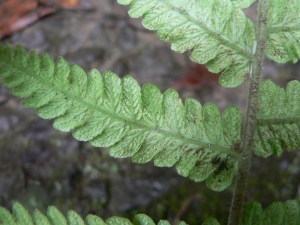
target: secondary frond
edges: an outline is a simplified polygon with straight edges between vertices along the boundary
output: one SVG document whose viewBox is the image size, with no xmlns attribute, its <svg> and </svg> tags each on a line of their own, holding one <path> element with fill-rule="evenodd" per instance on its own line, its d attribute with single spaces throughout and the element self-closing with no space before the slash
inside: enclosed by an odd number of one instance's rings
<svg viewBox="0 0 300 225">
<path fill-rule="evenodd" d="M 300 57 L 300 0 L 270 0 L 268 13 L 267 16 L 267 26 L 268 36 L 266 41 L 266 45 L 265 54 L 271 59 L 277 62 L 281 63 L 285 63 L 289 61 L 296 63 Z"/>
<path fill-rule="evenodd" d="M 299 106 L 300 98 L 300 81 L 292 81 L 288 83 L 286 90 L 277 86 L 270 80 L 266 80 L 260 84 L 259 91 L 259 101 L 257 117 L 258 121 L 254 139 L 255 146 L 254 149 L 255 154 L 259 156 L 266 157 L 272 154 L 279 156 L 282 154 L 283 150 L 291 151 L 300 147 L 300 104 Z"/>
<path fill-rule="evenodd" d="M 243 212 L 242 219 L 242 225 L 300 225 L 300 210 L 299 203 L 295 200 L 289 200 L 284 203 L 278 202 L 273 202 L 264 212 L 260 203 L 255 201 L 248 203 Z M 220 225 L 217 220 L 213 218 L 208 218 L 210 219 L 206 219 L 202 225 Z"/>
<path fill-rule="evenodd" d="M 264 212 L 261 205 L 261 204 L 257 202 L 252 202 L 247 205 L 244 210 L 243 215 L 242 221 L 242 225 L 257 225 L 261 224 L 266 225 L 296 225 L 300 224 L 300 210 L 298 202 L 295 200 L 289 200 L 284 203 L 278 202 L 273 202 Z"/>
<path fill-rule="evenodd" d="M 254 0 L 244 0 L 240 1 L 226 0 L 208 0 L 200 1 L 192 0 L 186 1 L 176 0 L 172 1 L 168 0 L 118 0 L 119 3 L 124 5 L 131 4 L 129 15 L 134 18 L 143 16 L 143 25 L 150 30 L 157 30 L 159 38 L 172 43 L 172 49 L 181 53 L 192 49 L 191 59 L 197 63 L 206 64 L 209 70 L 214 73 L 223 72 L 219 81 L 225 87 L 235 87 L 241 84 L 247 79 L 250 68 L 250 64 L 253 59 L 253 53 L 256 43 L 254 25 L 252 21 L 247 18 L 239 7 L 248 5 Z"/>
<path fill-rule="evenodd" d="M 88 75 L 77 65 L 69 65 L 60 57 L 55 65 L 49 56 L 45 55 L 41 58 L 33 51 L 28 58 L 24 49 L 19 45 L 15 51 L 10 47 L 0 46 L 0 77 L 4 78 L 2 82 L 5 87 L 13 88 L 11 93 L 17 96 L 25 98 L 23 102 L 24 106 L 37 109 L 37 114 L 44 119 L 55 119 L 53 127 L 62 131 L 73 131 L 73 135 L 77 140 L 88 141 L 95 147 L 110 147 L 109 152 L 113 157 L 132 157 L 132 161 L 138 163 L 144 163 L 154 160 L 154 165 L 170 167 L 175 165 L 179 174 L 197 181 L 207 180 L 207 186 L 214 190 L 219 191 L 230 186 L 237 171 L 239 153 L 234 147 L 240 144 L 242 116 L 238 108 L 234 106 L 229 107 L 221 116 L 218 108 L 212 104 L 202 105 L 194 99 L 187 99 L 184 106 L 176 91 L 169 89 L 163 95 L 155 85 L 147 84 L 141 88 L 131 76 L 126 76 L 122 80 L 116 75 L 111 72 L 105 72 L 103 76 L 97 70 L 92 70 Z"/>
<path fill-rule="evenodd" d="M 18 203 L 14 203 L 12 209 L 13 213 L 12 215 L 9 211 L 2 207 L 0 207 L 0 224 L 7 225 L 134 225 L 155 225 L 154 221 L 148 216 L 143 214 L 139 214 L 134 217 L 133 223 L 129 220 L 125 218 L 119 217 L 114 216 L 109 218 L 104 222 L 100 217 L 93 215 L 89 215 L 84 219 L 74 211 L 69 210 L 66 217 L 56 208 L 52 206 L 48 207 L 46 215 L 42 214 L 39 210 L 35 210 L 32 217 L 26 210 L 22 205 Z M 156 225 L 170 225 L 169 221 L 162 220 Z M 185 222 L 180 221 L 177 225 L 186 225 Z"/>
<path fill-rule="evenodd" d="M 32 217 L 22 205 L 18 203 L 14 203 L 12 209 L 13 213 L 11 213 L 6 209 L 0 206 L 0 224 L 7 225 L 120 225 L 118 224 L 127 225 L 155 225 L 154 221 L 148 216 L 144 214 L 139 214 L 134 217 L 133 224 L 129 219 L 114 216 L 109 218 L 105 221 L 96 215 L 89 215 L 84 219 L 74 211 L 69 210 L 66 217 L 56 208 L 52 206 L 48 206 L 46 215 L 42 214 L 39 210 L 35 210 Z M 284 203 L 278 202 L 272 203 L 264 212 L 261 205 L 259 202 L 251 202 L 244 208 L 242 219 L 242 225 L 257 225 L 261 224 L 266 225 L 296 225 L 300 224 L 300 210 L 299 205 L 296 200 L 289 200 Z M 205 220 L 201 225 L 221 225 L 216 219 L 211 217 Z M 167 220 L 161 220 L 156 225 L 171 225 Z M 186 222 L 181 221 L 176 225 L 186 225 Z"/>
</svg>

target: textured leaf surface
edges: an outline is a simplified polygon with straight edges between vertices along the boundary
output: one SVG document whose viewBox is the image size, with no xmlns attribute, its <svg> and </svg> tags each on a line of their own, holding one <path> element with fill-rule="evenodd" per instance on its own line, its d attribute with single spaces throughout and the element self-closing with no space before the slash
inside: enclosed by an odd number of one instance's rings
<svg viewBox="0 0 300 225">
<path fill-rule="evenodd" d="M 52 206 L 49 206 L 47 211 L 47 215 L 53 225 L 67 225 L 67 220 L 58 209 Z"/>
<path fill-rule="evenodd" d="M 275 61 L 280 63 L 284 63 L 290 61 L 296 63 L 300 57 L 300 0 L 270 0 L 268 13 L 267 17 L 268 35 L 266 45 L 265 54 L 271 59 Z"/>
<path fill-rule="evenodd" d="M 14 204 L 13 207 L 13 214 L 15 221 L 17 225 L 34 225 L 31 217 L 27 211 L 28 210 L 24 209 L 22 205 L 18 204 Z"/>
<path fill-rule="evenodd" d="M 26 107 L 37 108 L 37 114 L 41 117 L 47 119 L 54 119 L 54 127 L 62 131 L 73 131 L 73 135 L 77 140 L 88 141 L 96 147 L 110 147 L 109 152 L 114 157 L 132 157 L 133 162 L 144 163 L 154 160 L 155 166 L 176 166 L 179 174 L 190 178 L 196 181 L 202 181 L 208 179 L 207 185 L 212 189 L 218 191 L 225 189 L 231 184 L 237 170 L 237 161 L 239 154 L 234 148 L 235 144 L 240 143 L 242 116 L 238 108 L 234 106 L 229 107 L 221 116 L 218 108 L 212 104 L 207 104 L 203 106 L 195 100 L 187 99 L 184 105 L 178 96 L 177 92 L 170 89 L 162 94 L 155 85 L 148 84 L 141 88 L 131 76 L 125 76 L 122 81 L 117 75 L 107 71 L 103 76 L 96 70 L 92 70 L 88 75 L 77 65 L 68 66 L 66 62 L 61 58 L 55 64 L 47 54 L 40 59 L 33 51 L 28 58 L 26 52 L 19 46 L 15 52 L 9 47 L 0 47 L 0 67 L 8 68 L 0 75 L 3 79 L 3 85 L 13 88 L 11 92 L 26 99 L 22 102 Z"/>
<path fill-rule="evenodd" d="M 292 81 L 288 83 L 286 90 L 277 86 L 270 80 L 266 80 L 260 84 L 259 91 L 259 101 L 257 117 L 258 119 L 258 123 L 255 134 L 254 139 L 255 146 L 254 151 L 257 156 L 267 157 L 273 154 L 280 156 L 284 149 L 291 151 L 300 147 L 300 104 L 299 106 L 300 98 L 300 81 Z"/>
<path fill-rule="evenodd" d="M 253 201 L 255 202 L 250 202 L 245 208 L 243 213 L 242 224 L 243 225 L 261 225 L 261 222 L 263 218 L 263 211 L 262 207 L 260 203 Z"/>
<path fill-rule="evenodd" d="M 13 215 L 11 215 L 11 213 L 6 209 L 2 207 L 0 207 L 0 224 L 12 225 L 16 225 Z"/>
<path fill-rule="evenodd" d="M 202 225 L 220 225 L 220 223 L 214 218 L 209 218 L 205 220 Z"/>
<path fill-rule="evenodd" d="M 255 34 L 253 22 L 246 18 L 240 8 L 246 7 L 251 4 L 254 0 L 207 0 L 203 1 L 191 0 L 187 1 L 177 0 L 172 1 L 168 0 L 118 0 L 119 3 L 124 5 L 131 4 L 129 15 L 134 18 L 143 16 L 143 25 L 150 30 L 157 30 L 159 38 L 172 43 L 172 49 L 181 53 L 192 49 L 191 58 L 195 62 L 203 64 L 206 63 L 209 70 L 214 73 L 224 72 L 219 81 L 225 87 L 235 87 L 241 84 L 247 79 L 251 62 L 253 59 L 253 50 L 255 46 Z"/>
<path fill-rule="evenodd" d="M 159 225 L 171 225 L 168 221 L 164 220 L 160 220 L 158 224 Z"/>
<path fill-rule="evenodd" d="M 34 214 L 33 215 L 33 220 L 34 220 L 36 224 L 47 225 L 51 225 L 51 223 L 49 219 L 38 210 L 35 210 Z"/>
<path fill-rule="evenodd" d="M 93 215 L 88 215 L 85 220 L 80 217 L 76 212 L 71 210 L 67 212 L 67 217 L 63 216 L 59 210 L 53 206 L 49 206 L 47 210 L 47 215 L 43 215 L 39 210 L 35 210 L 33 216 L 31 217 L 26 210 L 22 205 L 18 203 L 14 203 L 13 208 L 13 212 L 12 214 L 6 209 L 0 206 L 0 225 L 23 225 L 27 224 L 36 225 L 61 225 L 65 224 L 70 225 L 155 225 L 152 219 L 148 216 L 144 214 L 139 214 L 134 217 L 134 223 L 130 222 L 128 219 L 114 216 L 109 218 L 104 222 L 100 217 Z M 169 222 L 162 220 L 158 224 L 170 224 Z M 186 222 L 180 221 L 177 225 L 186 225 Z M 24 221 L 19 220 L 22 218 Z"/>
<path fill-rule="evenodd" d="M 134 225 L 143 225 L 141 224 L 150 225 L 155 225 L 155 224 L 151 218 L 146 215 L 142 214 L 139 214 L 135 216 L 134 221 Z"/>
<path fill-rule="evenodd" d="M 262 208 L 260 203 L 256 202 L 252 202 L 247 205 L 243 213 L 242 225 L 295 225 L 300 224 L 300 210 L 299 205 L 296 200 L 289 200 L 284 203 L 278 202 L 273 203 L 263 212 Z"/>
<path fill-rule="evenodd" d="M 17 225 L 18 218 L 27 218 L 26 221 L 31 221 L 31 224 L 40 225 L 54 225 L 59 223 L 53 222 L 53 218 L 57 217 L 62 219 L 69 225 L 109 225 L 155 225 L 152 219 L 146 215 L 142 214 L 136 215 L 132 223 L 128 219 L 116 216 L 109 218 L 104 222 L 100 217 L 93 215 L 88 215 L 84 221 L 76 212 L 71 210 L 67 213 L 67 217 L 64 217 L 54 206 L 49 206 L 47 210 L 47 216 L 42 214 L 37 209 L 34 213 L 33 217 L 31 217 L 23 206 L 18 203 L 14 203 L 13 207 L 13 211 L 12 215 L 6 208 L 0 207 L 0 224 L 7 225 Z M 300 225 L 300 207 L 296 200 L 289 200 L 284 203 L 276 202 L 272 203 L 264 212 L 261 205 L 259 202 L 251 202 L 245 207 L 242 218 L 242 225 Z M 201 225 L 220 225 L 218 221 L 214 218 L 207 218 Z M 161 220 L 156 225 L 171 225 L 167 220 Z M 186 225 L 186 222 L 181 221 L 176 225 Z M 24 222 L 19 224 L 25 224 Z M 49 215 L 51 215 L 51 219 Z"/>
</svg>

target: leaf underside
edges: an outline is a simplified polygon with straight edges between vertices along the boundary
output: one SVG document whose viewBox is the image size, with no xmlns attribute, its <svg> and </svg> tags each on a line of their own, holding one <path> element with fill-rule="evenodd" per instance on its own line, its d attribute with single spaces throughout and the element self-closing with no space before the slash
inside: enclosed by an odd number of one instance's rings
<svg viewBox="0 0 300 225">
<path fill-rule="evenodd" d="M 126 76 L 122 80 L 116 75 L 111 72 L 105 72 L 103 76 L 97 70 L 92 70 L 88 75 L 77 65 L 69 66 L 65 60 L 59 57 L 56 65 L 49 56 L 45 55 L 41 58 L 34 52 L 30 53 L 29 57 L 24 49 L 19 46 L 14 50 L 10 46 L 4 47 L 0 45 L 0 77 L 3 85 L 12 89 L 11 93 L 19 97 L 25 98 L 23 105 L 30 108 L 36 108 L 39 116 L 45 119 L 54 119 L 54 128 L 68 132 L 72 130 L 75 138 L 82 141 L 89 141 L 95 147 L 110 147 L 109 152 L 113 157 L 132 157 L 132 161 L 136 163 L 145 163 L 153 160 L 156 166 L 170 167 L 175 165 L 179 174 L 197 181 L 207 180 L 207 186 L 216 191 L 220 191 L 231 185 L 234 175 L 236 174 L 239 154 L 233 147 L 240 143 L 242 116 L 238 108 L 233 106 L 229 107 L 221 116 L 217 107 L 212 104 L 202 105 L 194 99 L 187 99 L 184 106 L 178 97 L 178 93 L 170 89 L 162 94 L 156 86 L 147 83 L 141 88 L 131 76 Z"/>
<path fill-rule="evenodd" d="M 300 224 L 300 210 L 298 202 L 295 200 L 289 200 L 284 203 L 278 202 L 273 202 L 264 212 L 261 205 L 261 204 L 257 202 L 252 202 L 247 205 L 244 210 L 243 215 L 242 221 L 242 225 L 296 225 Z"/>
<path fill-rule="evenodd" d="M 26 210 L 22 205 L 18 203 L 14 203 L 12 209 L 13 213 L 12 215 L 9 211 L 2 207 L 0 207 L 0 224 L 7 225 L 134 225 L 155 225 L 154 221 L 148 216 L 143 214 L 139 214 L 134 217 L 133 223 L 129 220 L 125 218 L 115 216 L 109 218 L 104 222 L 100 217 L 93 215 L 89 215 L 84 219 L 74 211 L 69 210 L 66 217 L 56 208 L 52 206 L 48 207 L 46 215 L 43 215 L 40 211 L 36 209 L 31 217 Z M 157 225 L 171 225 L 167 220 L 161 220 Z M 180 221 L 177 225 L 186 225 L 185 222 Z"/>
<path fill-rule="evenodd" d="M 289 61 L 296 63 L 300 57 L 300 0 L 269 0 L 269 8 L 267 16 L 267 25 L 268 37 L 267 37 L 265 53 L 269 58 L 277 62 L 281 63 L 285 63 Z"/>
<path fill-rule="evenodd" d="M 56 208 L 52 206 L 48 207 L 46 215 L 43 215 L 39 210 L 35 210 L 32 217 L 22 205 L 18 203 L 14 203 L 12 209 L 13 213 L 11 213 L 6 209 L 0 206 L 0 224 L 7 225 L 155 225 L 154 221 L 148 216 L 144 214 L 139 214 L 134 217 L 133 223 L 128 220 L 128 219 L 116 216 L 108 218 L 105 222 L 99 217 L 91 214 L 86 217 L 84 221 L 75 211 L 69 210 L 66 217 Z M 264 212 L 261 205 L 259 202 L 251 202 L 244 208 L 242 219 L 242 225 L 300 225 L 300 210 L 299 205 L 296 200 L 289 200 L 284 203 L 278 202 L 272 203 Z M 214 218 L 207 218 L 201 225 L 220 225 L 220 223 Z M 161 220 L 156 225 L 171 225 L 167 220 Z M 176 225 L 186 225 L 186 222 L 181 221 Z"/>
<path fill-rule="evenodd" d="M 207 0 L 203 1 L 193 0 L 186 1 L 178 0 L 118 0 L 119 3 L 126 5 L 131 4 L 129 15 L 134 18 L 143 16 L 143 25 L 150 30 L 157 30 L 159 39 L 173 43 L 171 49 L 181 53 L 191 49 L 191 59 L 196 62 L 202 64 L 206 64 L 210 72 L 217 73 L 222 72 L 219 82 L 225 87 L 235 87 L 240 85 L 247 79 L 249 72 L 250 64 L 253 59 L 253 52 L 256 45 L 255 31 L 253 22 L 246 17 L 240 8 L 251 4 L 254 0 L 242 0 L 238 1 L 228 0 Z"/>
<path fill-rule="evenodd" d="M 254 151 L 257 156 L 267 157 L 273 154 L 279 157 L 283 152 L 283 150 L 291 151 L 300 147 L 300 108 L 299 104 L 300 100 L 300 81 L 292 81 L 288 83 L 286 91 L 282 88 L 277 86 L 270 80 L 266 80 L 260 84 L 259 90 L 258 111 L 257 115 L 258 123 L 254 138 L 255 147 L 254 145 Z"/>
</svg>

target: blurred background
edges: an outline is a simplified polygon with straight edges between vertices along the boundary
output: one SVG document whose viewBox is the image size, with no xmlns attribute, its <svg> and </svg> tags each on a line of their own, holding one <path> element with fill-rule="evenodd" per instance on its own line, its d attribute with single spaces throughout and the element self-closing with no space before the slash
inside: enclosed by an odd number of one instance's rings
<svg viewBox="0 0 300 225">
<path fill-rule="evenodd" d="M 0 205 L 10 209 L 14 201 L 20 202 L 31 212 L 37 207 L 44 213 L 48 205 L 54 205 L 65 214 L 71 208 L 84 217 L 91 212 L 105 219 L 114 215 L 122 216 L 132 219 L 135 214 L 144 213 L 152 217 L 156 223 L 160 219 L 166 219 L 174 223 L 179 220 L 183 220 L 192 225 L 200 224 L 206 217 L 213 216 L 219 219 L 224 225 L 228 215 L 232 194 L 232 187 L 220 193 L 209 190 L 204 183 L 196 183 L 177 174 L 174 168 L 162 168 L 154 167 L 152 162 L 144 165 L 133 164 L 130 159 L 115 159 L 109 156 L 106 149 L 94 148 L 88 143 L 76 141 L 70 133 L 64 133 L 53 129 L 51 121 L 43 120 L 37 117 L 34 110 L 24 108 L 21 104 L 21 99 L 13 97 L 6 88 L 0 86 Z M 208 102 L 216 104 L 222 113 L 228 106 L 233 104 L 238 106 L 245 115 L 248 82 L 235 89 L 224 89 L 218 83 L 218 75 L 209 73 L 204 66 L 193 63 L 189 58 L 189 53 L 179 54 L 170 50 L 170 44 L 159 40 L 155 32 L 147 30 L 141 25 L 141 19 L 130 19 L 127 13 L 128 7 L 118 5 L 115 0 L 0 0 L 0 37 L 2 43 L 11 45 L 22 44 L 28 51 L 33 50 L 40 54 L 47 53 L 56 60 L 61 55 L 71 64 L 75 63 L 84 68 L 87 72 L 95 67 L 102 73 L 109 69 L 121 77 L 130 74 L 142 85 L 150 82 L 158 86 L 162 92 L 169 88 L 176 88 L 182 98 L 192 97 L 204 104 Z M 258 199 L 265 207 L 274 201 L 284 201 L 290 199 L 299 199 L 300 187 L 300 155 L 298 150 L 291 153 L 284 153 L 281 158 L 272 157 L 262 159 L 254 156 L 247 194 L 247 202 Z M 271 78 L 275 83 L 283 87 L 291 80 L 295 79 L 299 80 L 300 64 L 286 64 L 282 65 L 266 60 L 263 79 Z M 255 21 L 256 5 L 244 12 Z"/>
</svg>

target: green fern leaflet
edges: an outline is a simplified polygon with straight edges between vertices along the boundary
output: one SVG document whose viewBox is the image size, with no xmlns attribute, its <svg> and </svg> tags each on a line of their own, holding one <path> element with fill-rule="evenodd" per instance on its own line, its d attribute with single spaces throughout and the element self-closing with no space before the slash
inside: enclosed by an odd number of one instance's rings
<svg viewBox="0 0 300 225">
<path fill-rule="evenodd" d="M 300 109 L 299 105 L 300 99 L 300 81 L 292 81 L 288 83 L 286 90 L 277 86 L 270 80 L 266 80 L 260 84 L 259 93 L 259 103 L 257 116 L 258 120 L 258 124 L 255 135 L 255 142 L 254 153 L 260 156 L 266 157 L 272 154 L 279 156 L 281 155 L 284 149 L 291 151 L 300 147 Z"/>
<path fill-rule="evenodd" d="M 144 163 L 154 160 L 154 165 L 170 167 L 175 165 L 179 174 L 197 181 L 202 181 L 206 180 L 207 186 L 216 191 L 220 191 L 228 187 L 232 182 L 237 171 L 239 154 L 234 148 L 240 143 L 242 116 L 238 108 L 233 106 L 229 107 L 221 116 L 218 108 L 212 104 L 207 104 L 203 106 L 193 99 L 187 99 L 184 106 L 178 97 L 178 93 L 170 88 L 163 95 L 155 85 L 147 84 L 141 88 L 131 76 L 127 76 L 122 80 L 116 75 L 111 72 L 106 72 L 102 77 L 97 70 L 92 70 L 88 75 L 77 65 L 69 65 L 60 57 L 55 65 L 50 56 L 44 55 L 41 59 L 34 51 L 28 56 L 24 49 L 19 45 L 15 51 L 10 47 L 0 46 L 0 77 L 4 86 L 12 88 L 11 94 L 24 98 L 23 105 L 32 108 L 36 108 L 39 116 L 45 119 L 55 119 L 53 126 L 57 129 L 68 132 L 72 130 L 75 138 L 82 141 L 89 141 L 95 147 L 110 147 L 109 152 L 113 157 L 132 157 L 132 161 L 138 163 Z"/>
<path fill-rule="evenodd" d="M 284 63 L 290 61 L 296 63 L 300 57 L 300 6 L 300 0 L 270 0 L 270 4 L 268 12 L 267 21 L 267 26 L 268 36 L 266 44 L 265 54 L 271 59 L 275 61 L 280 63 Z"/>
<path fill-rule="evenodd" d="M 300 210 L 299 205 L 296 200 L 289 200 L 284 203 L 278 202 L 273 202 L 264 212 L 260 203 L 256 202 L 252 202 L 247 205 L 244 210 L 243 215 L 242 221 L 242 225 L 296 225 L 300 224 Z"/>
<path fill-rule="evenodd" d="M 0 225 L 134 225 L 155 225 L 152 219 L 146 215 L 142 214 L 139 214 L 135 216 L 133 223 L 128 220 L 129 219 L 114 216 L 109 218 L 104 222 L 100 217 L 93 215 L 89 215 L 83 220 L 76 212 L 71 210 L 67 212 L 67 217 L 63 216 L 60 211 L 56 208 L 52 206 L 48 207 L 46 216 L 42 214 L 39 210 L 35 210 L 32 217 L 29 214 L 24 208 L 23 206 L 18 203 L 14 203 L 13 208 L 13 216 L 9 211 L 2 207 L 0 207 Z M 170 225 L 169 221 L 161 220 L 157 225 Z M 186 222 L 179 222 L 178 225 L 186 225 Z"/>
<path fill-rule="evenodd" d="M 154 221 L 148 216 L 143 214 L 139 214 L 134 217 L 133 223 L 125 218 L 115 216 L 107 219 L 105 222 L 99 217 L 94 215 L 88 215 L 84 221 L 75 211 L 69 210 L 66 217 L 56 208 L 52 206 L 48 207 L 46 215 L 43 215 L 39 210 L 35 210 L 32 217 L 20 203 L 14 203 L 12 208 L 13 214 L 12 214 L 6 209 L 0 206 L 0 225 L 155 225 Z M 259 202 L 252 202 L 247 205 L 243 213 L 242 225 L 296 225 L 300 224 L 300 210 L 299 205 L 296 200 L 291 200 L 284 203 L 276 202 L 272 203 L 264 212 L 261 205 Z M 207 218 L 201 225 L 220 225 L 220 223 L 214 218 Z M 171 225 L 167 220 L 161 220 L 156 225 Z M 186 222 L 181 221 L 176 225 L 186 225 Z"/>
<path fill-rule="evenodd" d="M 192 49 L 191 58 L 195 62 L 203 64 L 206 63 L 209 70 L 214 73 L 224 72 L 220 78 L 220 84 L 226 87 L 235 87 L 241 84 L 247 79 L 250 69 L 250 65 L 253 60 L 253 55 L 256 44 L 254 25 L 252 21 L 246 18 L 240 8 L 246 7 L 251 4 L 254 0 L 205 0 L 201 1 L 195 0 L 184 1 L 180 0 L 118 0 L 119 3 L 124 5 L 131 4 L 129 15 L 134 18 L 143 16 L 143 25 L 150 30 L 157 30 L 159 38 L 172 43 L 172 49 L 181 53 Z"/>
</svg>

